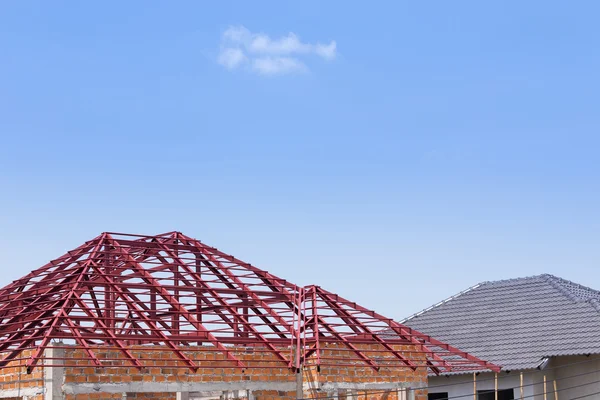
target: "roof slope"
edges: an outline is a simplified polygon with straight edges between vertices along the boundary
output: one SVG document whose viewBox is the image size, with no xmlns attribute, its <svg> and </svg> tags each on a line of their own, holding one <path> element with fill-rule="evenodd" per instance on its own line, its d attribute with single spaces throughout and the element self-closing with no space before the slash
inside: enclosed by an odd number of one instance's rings
<svg viewBox="0 0 600 400">
<path fill-rule="evenodd" d="M 492 282 L 484 282 L 417 314 L 405 319 L 402 323 L 435 337 L 456 347 L 502 367 L 507 370 L 536 368 L 545 356 L 591 354 L 600 353 L 600 292 L 548 274 L 537 276 Z"/>
<path fill-rule="evenodd" d="M 411 368 L 426 366 L 437 372 L 489 367 L 493 366 L 316 286 L 299 287 L 177 231 L 155 236 L 103 233 L 74 250 L 0 289 L 0 368 L 23 364 L 29 370 L 43 364 L 44 350 L 51 345 L 80 349 L 86 359 L 54 359 L 53 365 L 81 365 L 80 360 L 96 367 L 114 366 L 118 356 L 139 369 L 153 364 L 146 354 L 157 346 L 174 355 L 171 367 L 188 368 L 195 372 L 207 359 L 200 356 L 211 351 L 224 367 L 294 368 L 313 363 L 319 365 L 363 365 L 377 370 L 382 367 Z M 344 354 L 344 358 L 323 355 L 321 351 L 330 344 Z M 249 359 L 244 355 L 254 349 L 270 353 L 272 357 Z M 397 348 L 414 345 L 416 355 L 400 352 Z M 392 338 L 379 336 L 385 329 L 394 331 L 398 335 Z M 376 348 L 363 353 L 361 347 Z M 453 355 L 451 362 L 442 357 Z M 116 352 L 117 356 L 108 354 L 108 350 Z"/>
</svg>

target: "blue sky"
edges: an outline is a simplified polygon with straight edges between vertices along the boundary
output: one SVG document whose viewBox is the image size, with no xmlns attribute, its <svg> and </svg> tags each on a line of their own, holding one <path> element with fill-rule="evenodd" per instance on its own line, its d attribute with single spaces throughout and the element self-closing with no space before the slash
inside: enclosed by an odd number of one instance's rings
<svg viewBox="0 0 600 400">
<path fill-rule="evenodd" d="M 0 271 L 5 284 L 106 230 L 153 234 L 177 229 L 296 283 L 319 285 L 394 318 L 401 318 L 481 281 L 550 273 L 600 289 L 600 132 L 600 58 L 597 2 L 411 2 L 222 2 L 209 6 L 204 2 L 12 2 L 0 3 Z M 232 48 L 242 57 L 240 62 L 225 63 L 222 51 Z M 244 30 L 243 40 L 225 36 L 230 29 Z"/>
</svg>

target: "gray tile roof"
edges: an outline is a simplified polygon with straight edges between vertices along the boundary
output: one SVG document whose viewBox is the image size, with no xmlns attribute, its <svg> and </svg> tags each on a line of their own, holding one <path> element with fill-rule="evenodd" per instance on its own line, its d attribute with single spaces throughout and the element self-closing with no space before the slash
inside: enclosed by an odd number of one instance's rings
<svg viewBox="0 0 600 400">
<path fill-rule="evenodd" d="M 600 354 L 600 292 L 551 275 L 546 274 L 532 277 L 482 283 L 402 321 L 405 325 L 436 338 L 484 360 L 503 366 L 503 370 L 529 369 L 536 368 L 544 357 L 559 355 Z"/>
</svg>

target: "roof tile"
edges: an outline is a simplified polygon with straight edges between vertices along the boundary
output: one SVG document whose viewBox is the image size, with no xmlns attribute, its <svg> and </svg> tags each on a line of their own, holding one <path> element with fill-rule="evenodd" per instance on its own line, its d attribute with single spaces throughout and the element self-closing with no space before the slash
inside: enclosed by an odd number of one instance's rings
<svg viewBox="0 0 600 400">
<path fill-rule="evenodd" d="M 547 274 L 537 276 L 492 282 L 484 282 L 449 299 L 406 319 L 403 323 L 419 331 L 437 338 L 473 355 L 498 365 L 502 365 L 505 370 L 536 368 L 544 357 L 554 355 L 566 355 L 600 353 L 600 292 L 590 288 Z"/>
</svg>

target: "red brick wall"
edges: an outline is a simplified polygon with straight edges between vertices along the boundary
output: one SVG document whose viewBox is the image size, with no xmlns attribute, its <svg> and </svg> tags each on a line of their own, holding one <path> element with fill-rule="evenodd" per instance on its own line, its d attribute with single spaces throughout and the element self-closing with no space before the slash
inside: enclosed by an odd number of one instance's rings
<svg viewBox="0 0 600 400">
<path fill-rule="evenodd" d="M 95 368 L 82 349 L 66 349 L 65 357 L 75 361 L 76 366 L 65 367 L 64 376 L 65 384 L 76 385 L 82 383 L 115 384 L 133 382 L 174 382 L 191 383 L 214 382 L 286 382 L 295 385 L 296 379 L 295 373 L 278 361 L 272 353 L 257 349 L 238 351 L 235 355 L 247 364 L 257 363 L 273 365 L 278 368 L 249 368 L 245 370 L 223 366 L 229 364 L 223 354 L 214 352 L 199 352 L 194 350 L 207 348 L 192 348 L 184 353 L 201 366 L 195 373 L 186 368 L 172 368 L 173 365 L 185 365 L 171 351 L 156 345 L 151 351 L 132 348 L 132 353 L 142 359 L 147 368 L 141 371 L 134 367 L 123 366 L 128 363 L 119 350 L 96 350 L 97 356 L 102 359 L 114 359 L 112 367 Z M 363 363 L 354 361 L 355 355 L 340 346 L 327 346 L 320 357 L 335 357 L 352 366 L 330 366 L 322 365 L 318 373 L 316 366 L 310 366 L 310 358 L 303 372 L 304 383 L 312 382 L 320 385 L 347 383 L 388 383 L 407 382 L 409 386 L 418 387 L 426 384 L 427 374 L 425 367 L 421 367 L 414 371 L 408 368 L 383 367 L 377 372 Z M 32 374 L 27 375 L 24 368 L 12 368 L 0 369 L 0 388 L 15 388 L 18 383 L 18 372 L 21 371 L 21 387 L 43 387 L 43 370 L 37 367 Z M 256 391 L 252 393 L 259 400 L 295 399 L 295 392 L 285 392 L 270 390 Z M 91 393 L 66 396 L 66 400 L 90 400 L 121 399 L 121 394 Z M 377 345 L 358 345 L 365 355 L 378 358 L 382 366 L 394 356 L 377 352 L 382 349 Z M 161 399 L 175 399 L 175 393 L 129 393 L 128 398 L 148 400 Z M 367 396 L 362 392 L 358 393 L 363 400 L 396 400 L 395 393 L 381 394 L 374 390 Z M 397 347 L 407 358 L 415 360 L 420 359 L 412 346 Z M 313 390 L 304 393 L 305 397 L 326 397 L 326 392 Z M 416 400 L 427 399 L 424 391 L 416 396 Z"/>
<path fill-rule="evenodd" d="M 0 370 L 0 393 L 4 391 L 9 391 L 21 389 L 37 388 L 42 389 L 44 385 L 44 378 L 43 369 L 39 368 L 35 370 L 30 374 L 27 374 L 26 368 L 17 366 L 23 361 L 19 360 L 11 362 L 5 367 Z M 31 350 L 26 350 L 21 353 L 20 358 L 24 359 L 29 357 L 33 354 Z M 30 397 L 31 400 L 43 400 L 43 396 L 36 396 L 34 397 Z"/>
<path fill-rule="evenodd" d="M 355 354 L 342 345 L 330 345 L 324 349 L 322 356 L 324 363 L 332 363 L 324 360 L 328 358 L 337 358 L 340 364 L 354 364 L 350 366 L 344 366 L 322 365 L 319 372 L 316 366 L 309 366 L 304 368 L 304 382 L 317 382 L 321 385 L 329 383 L 355 383 L 360 384 L 367 383 L 390 383 L 405 382 L 407 387 L 421 387 L 427 385 L 427 368 L 419 367 L 415 370 L 408 368 L 399 368 L 397 359 L 389 353 L 382 353 L 382 346 L 375 344 L 373 345 L 359 345 L 355 346 L 366 356 L 376 360 L 381 367 L 376 371 L 357 359 Z M 358 391 L 359 400 L 397 400 L 395 390 L 384 394 L 383 390 L 372 389 L 365 391 Z M 424 356 L 419 353 L 414 345 L 407 345 L 403 346 L 393 346 L 395 350 L 416 364 L 423 364 Z M 312 390 L 304 395 L 313 398 L 328 396 L 328 394 L 316 390 Z M 424 400 L 428 397 L 426 391 L 416 391 L 415 400 Z M 306 363 L 310 365 L 313 360 L 309 359 Z"/>
</svg>

